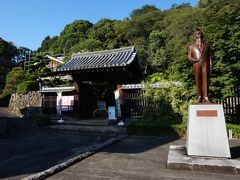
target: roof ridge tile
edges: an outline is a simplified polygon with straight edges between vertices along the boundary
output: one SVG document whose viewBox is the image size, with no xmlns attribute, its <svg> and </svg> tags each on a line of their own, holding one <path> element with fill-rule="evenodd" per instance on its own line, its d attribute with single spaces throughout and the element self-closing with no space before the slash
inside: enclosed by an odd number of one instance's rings
<svg viewBox="0 0 240 180">
<path fill-rule="evenodd" d="M 73 53 L 73 57 L 78 56 L 82 56 L 80 55 L 85 56 L 83 55 L 89 56 L 93 54 L 101 56 L 102 54 L 115 53 L 119 52 L 120 51 L 127 51 L 131 50 L 134 51 L 134 46 L 126 46 L 128 47 L 123 47 L 115 49 L 105 50 L 96 51 L 90 52 L 83 52 Z"/>
</svg>

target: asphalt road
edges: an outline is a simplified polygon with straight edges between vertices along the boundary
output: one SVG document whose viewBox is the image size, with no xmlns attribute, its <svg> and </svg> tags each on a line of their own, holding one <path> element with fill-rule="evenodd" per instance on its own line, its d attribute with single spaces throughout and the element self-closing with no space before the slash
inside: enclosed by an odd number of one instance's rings
<svg viewBox="0 0 240 180">
<path fill-rule="evenodd" d="M 66 133 L 62 134 L 58 132 L 50 131 L 46 131 L 39 128 L 38 127 L 15 116 L 14 116 L 4 108 L 0 108 L 0 117 L 4 117 L 7 118 L 7 134 L 4 138 L 0 138 L 0 178 L 16 179 L 20 179 L 27 176 L 47 169 L 60 163 L 65 161 L 68 157 L 72 156 L 81 150 L 89 146 L 102 143 L 110 139 L 110 137 L 100 136 L 95 136 L 91 135 L 85 136 L 83 135 Z"/>
<path fill-rule="evenodd" d="M 186 143 L 185 139 L 168 138 L 158 137 L 145 137 L 137 136 L 139 137 L 130 136 L 114 144 L 86 159 L 77 163 L 47 179 L 52 180 L 78 179 L 85 180 L 128 180 L 147 180 L 151 179 L 156 180 L 205 180 L 240 180 L 240 175 L 216 174 L 212 173 L 196 172 L 172 170 L 168 170 L 166 167 L 168 153 L 170 145 L 183 145 Z M 231 140 L 231 150 L 234 159 L 239 159 L 240 155 L 240 140 Z"/>
<path fill-rule="evenodd" d="M 89 180 L 94 179 L 117 179 L 115 180 L 124 179 L 142 180 L 149 179 L 171 179 L 176 180 L 181 179 L 192 180 L 213 180 L 211 179 L 225 180 L 240 179 L 239 175 L 218 174 L 210 173 L 169 170 L 166 168 L 167 158 L 170 145 L 183 145 L 186 143 L 184 138 L 179 139 L 170 137 L 152 137 L 130 136 L 122 140 L 83 160 L 75 164 L 48 178 L 53 180 L 58 179 L 85 179 Z M 7 127 L 8 135 L 0 140 L 0 178 L 7 179 L 20 179 L 44 170 L 63 162 L 80 150 L 92 145 L 99 144 L 106 142 L 111 137 L 97 136 L 89 136 L 57 133 L 53 131 L 44 131 L 32 124 L 16 117 L 14 117 L 5 110 L 0 111 L 0 116 L 8 116 L 7 123 Z M 236 159 L 240 159 L 240 140 L 230 140 L 232 158 Z"/>
</svg>

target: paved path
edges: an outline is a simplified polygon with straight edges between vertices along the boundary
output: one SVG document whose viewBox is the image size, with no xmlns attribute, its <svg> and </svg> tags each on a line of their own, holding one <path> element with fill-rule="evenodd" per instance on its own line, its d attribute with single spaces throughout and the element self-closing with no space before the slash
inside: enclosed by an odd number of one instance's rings
<svg viewBox="0 0 240 180">
<path fill-rule="evenodd" d="M 8 109 L 4 107 L 0 107 L 0 117 L 17 117 L 17 116 L 11 113 Z"/>
<path fill-rule="evenodd" d="M 129 179 L 138 180 L 161 179 L 177 179 L 181 180 L 185 179 L 190 180 L 210 180 L 214 179 L 223 180 L 239 180 L 240 176 L 234 175 L 218 174 L 198 172 L 180 171 L 168 170 L 166 167 L 167 158 L 170 145 L 180 145 L 185 144 L 185 139 L 164 138 L 158 137 L 129 137 L 119 142 L 88 158 L 48 178 L 49 180 L 64 179 L 69 179 L 67 180 L 76 179 L 87 180 L 98 179 L 117 180 L 122 179 L 124 180 Z M 236 159 L 240 157 L 240 141 L 232 140 L 231 145 L 232 156 Z"/>
<path fill-rule="evenodd" d="M 0 117 L 7 117 L 7 134 L 4 138 L 0 138 L 0 178 L 13 179 L 20 179 L 29 175 L 45 170 L 62 162 L 83 149 L 89 146 L 102 143 L 110 139 L 110 137 L 100 136 L 87 136 L 76 134 L 64 134 L 53 132 L 47 131 L 43 131 L 33 124 L 27 122 L 22 119 L 12 116 L 6 109 L 0 107 Z"/>
<path fill-rule="evenodd" d="M 49 179 L 95 179 L 132 179 L 136 180 L 155 179 L 178 179 L 209 180 L 213 179 L 226 180 L 237 179 L 239 180 L 240 176 L 194 172 L 166 170 L 166 165 L 169 148 L 170 145 L 180 145 L 185 144 L 185 139 L 153 137 L 134 137 L 132 136 L 112 145 L 72 166 L 48 178 Z M 35 126 L 17 118 L 12 116 L 6 109 L 0 109 L 0 116 L 10 117 L 7 122 L 8 128 L 8 135 L 0 140 L 0 179 L 20 179 L 27 176 L 44 170 L 62 162 L 68 157 L 80 150 L 89 146 L 107 141 L 110 137 L 98 136 L 89 136 L 66 134 L 62 134 L 51 132 L 42 131 Z M 231 140 L 231 151 L 233 159 L 240 159 L 240 141 Z"/>
<path fill-rule="evenodd" d="M 55 115 L 50 115 L 51 120 L 52 124 L 46 128 L 50 130 L 65 132 L 78 133 L 84 135 L 98 135 L 109 136 L 113 137 L 118 136 L 127 135 L 126 128 L 120 128 L 115 125 L 110 126 L 109 124 L 108 126 L 108 119 L 106 118 L 86 119 L 79 119 L 79 117 L 70 116 L 68 115 L 64 115 L 63 120 L 64 118 L 64 123 L 62 124 L 57 123 L 57 122 L 59 118 Z"/>
</svg>

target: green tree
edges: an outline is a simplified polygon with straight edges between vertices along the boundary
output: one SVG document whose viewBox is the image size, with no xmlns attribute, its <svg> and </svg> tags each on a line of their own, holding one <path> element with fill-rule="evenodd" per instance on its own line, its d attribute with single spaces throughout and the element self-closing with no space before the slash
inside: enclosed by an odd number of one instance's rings
<svg viewBox="0 0 240 180">
<path fill-rule="evenodd" d="M 130 16 L 132 18 L 128 18 L 124 20 L 124 23 L 122 28 L 121 33 L 125 39 L 127 39 L 129 43 L 129 45 L 135 45 L 137 50 L 139 54 L 139 58 L 144 69 L 144 73 L 148 73 L 148 68 L 149 64 L 148 59 L 148 52 L 149 37 L 152 31 L 158 29 L 162 29 L 162 23 L 163 15 L 161 11 L 154 6 L 146 5 L 139 9 L 134 10 Z"/>
<path fill-rule="evenodd" d="M 26 73 L 23 69 L 19 67 L 16 67 L 14 68 L 7 74 L 6 79 L 6 83 L 4 89 L 3 88 L 3 93 L 1 94 L 1 98 L 3 98 L 7 96 L 17 92 L 17 85 L 21 83 L 25 78 Z"/>
<path fill-rule="evenodd" d="M 150 35 L 149 39 L 148 54 L 148 59 L 149 63 L 154 71 L 161 71 L 159 72 L 165 71 L 167 70 L 169 62 L 168 59 L 166 52 L 165 46 L 166 44 L 165 39 L 166 41 L 166 32 L 163 30 L 153 30 Z"/>
<path fill-rule="evenodd" d="M 115 48 L 116 44 L 114 43 L 117 36 L 115 30 L 115 26 L 114 26 L 116 21 L 114 20 L 106 19 L 102 19 L 95 24 L 94 23 L 93 29 L 92 27 L 90 31 L 89 29 L 88 37 L 91 39 L 95 39 L 101 42 L 102 42 L 105 47 L 105 49 L 110 49 Z"/>
<path fill-rule="evenodd" d="M 6 75 L 11 69 L 15 64 L 14 60 L 13 62 L 13 57 L 17 55 L 18 54 L 18 50 L 17 49 L 13 44 L 14 43 L 8 42 L 6 41 L 1 38 L 0 39 L 0 94 L 5 84 L 5 81 Z"/>
<path fill-rule="evenodd" d="M 240 69 L 239 53 L 240 35 L 239 31 L 240 23 L 240 4 L 239 0 L 200 0 L 197 7 L 191 7 L 187 2 L 179 5 L 173 5 L 171 9 L 163 11 L 151 5 L 146 5 L 141 8 L 133 10 L 130 16 L 121 21 L 120 20 L 102 19 L 95 24 L 89 22 L 84 20 L 77 20 L 66 26 L 60 35 L 52 38 L 48 37 L 44 39 L 41 47 L 39 53 L 49 52 L 50 53 L 64 53 L 66 61 L 70 59 L 72 53 L 116 48 L 125 46 L 134 45 L 138 53 L 139 59 L 143 67 L 146 76 L 160 71 L 170 81 L 181 81 L 186 83 L 186 87 L 192 92 L 193 91 L 194 83 L 192 68 L 187 58 L 187 47 L 195 41 L 193 35 L 196 29 L 200 27 L 203 31 L 205 37 L 205 41 L 210 44 L 213 51 L 213 72 L 211 77 L 210 96 L 216 98 L 221 98 L 227 95 L 230 88 L 235 85 L 240 85 L 240 76 L 238 76 Z"/>
<path fill-rule="evenodd" d="M 42 41 L 41 46 L 37 51 L 40 52 L 45 52 L 50 50 L 48 49 L 54 48 L 52 47 L 57 40 L 58 38 L 58 36 L 53 36 L 55 37 L 50 38 L 50 36 L 46 36 L 44 40 Z"/>
<path fill-rule="evenodd" d="M 224 0 L 216 0 L 212 1 L 209 1 L 206 5 L 204 12 L 205 15 L 204 30 L 206 37 L 211 45 L 213 52 L 213 58 L 214 66 L 210 87 L 212 91 L 212 95 L 217 98 L 226 96 L 231 94 L 230 88 L 235 85 L 240 85 L 240 79 L 238 73 L 240 69 L 239 63 L 240 51 L 239 52 L 240 46 L 240 27 L 240 2 L 236 0 L 222 1 Z"/>
<path fill-rule="evenodd" d="M 6 60 L 11 61 L 13 57 L 17 54 L 17 50 L 16 46 L 14 46 L 12 42 L 8 42 L 4 40 L 1 37 L 0 40 L 0 58 L 1 58 L 0 60 L 4 59 L 8 59 Z"/>
<path fill-rule="evenodd" d="M 81 20 L 77 20 L 72 23 L 66 26 L 62 32 L 57 40 L 57 49 L 54 51 L 57 53 L 67 53 L 70 51 L 71 47 L 77 44 L 81 41 L 87 38 L 87 31 L 92 27 L 92 23 L 88 22 L 90 21 Z"/>
</svg>

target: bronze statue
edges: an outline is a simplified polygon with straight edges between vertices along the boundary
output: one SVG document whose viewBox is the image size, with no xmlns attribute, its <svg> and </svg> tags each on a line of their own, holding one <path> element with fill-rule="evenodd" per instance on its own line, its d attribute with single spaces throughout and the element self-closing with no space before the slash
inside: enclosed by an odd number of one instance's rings
<svg viewBox="0 0 240 180">
<path fill-rule="evenodd" d="M 209 76 L 212 69 L 211 50 L 208 44 L 206 44 L 203 40 L 203 35 L 201 31 L 196 31 L 195 34 L 196 42 L 193 44 L 189 46 L 188 54 L 188 58 L 191 63 L 193 64 L 193 68 L 197 93 L 197 98 L 198 102 L 210 102 L 208 97 L 209 89 L 208 85 L 209 81 Z"/>
</svg>

